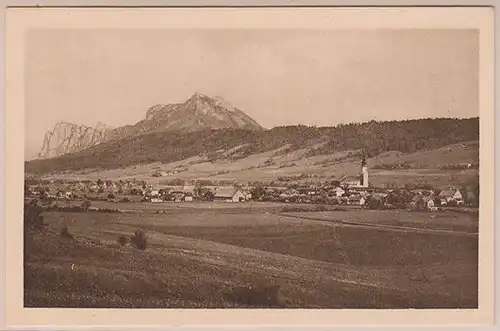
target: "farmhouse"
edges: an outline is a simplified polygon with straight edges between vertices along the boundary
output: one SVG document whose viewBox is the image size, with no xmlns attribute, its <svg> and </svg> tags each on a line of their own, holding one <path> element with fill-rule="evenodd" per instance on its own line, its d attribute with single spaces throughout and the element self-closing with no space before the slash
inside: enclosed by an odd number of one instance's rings
<svg viewBox="0 0 500 331">
<path fill-rule="evenodd" d="M 427 208 L 431 211 L 437 211 L 437 207 L 435 207 L 435 204 L 433 199 L 429 198 L 428 197 L 427 204 Z"/>
<path fill-rule="evenodd" d="M 336 187 L 333 191 L 334 196 L 339 197 L 343 196 L 345 194 L 345 190 L 340 187 Z"/>
<path fill-rule="evenodd" d="M 233 202 L 238 202 L 245 201 L 245 196 L 241 191 L 241 190 L 234 188 L 227 188 L 221 187 L 223 188 L 217 188 L 214 195 L 214 200 L 218 201 Z"/>
<path fill-rule="evenodd" d="M 364 205 L 366 201 L 366 200 L 362 195 L 358 195 L 352 195 L 348 197 L 348 204 L 353 205 Z"/>
<path fill-rule="evenodd" d="M 185 193 L 182 191 L 173 191 L 170 193 L 171 199 L 172 201 L 179 202 L 183 201 L 185 197 Z"/>
<path fill-rule="evenodd" d="M 447 204 L 451 202 L 451 201 L 455 201 L 458 205 L 459 204 L 463 203 L 463 197 L 461 193 L 458 189 L 454 189 L 450 188 L 451 189 L 447 189 L 440 192 L 439 196 L 440 200 L 441 198 L 442 204 Z"/>
</svg>

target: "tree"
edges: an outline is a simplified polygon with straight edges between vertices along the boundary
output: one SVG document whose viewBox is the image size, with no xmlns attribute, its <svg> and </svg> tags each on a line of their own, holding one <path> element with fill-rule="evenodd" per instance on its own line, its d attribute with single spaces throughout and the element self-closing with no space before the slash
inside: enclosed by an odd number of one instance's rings
<svg viewBox="0 0 500 331">
<path fill-rule="evenodd" d="M 213 201 L 214 197 L 214 193 L 210 190 L 207 190 L 204 195 L 203 198 L 206 201 Z"/>
<path fill-rule="evenodd" d="M 480 190 L 479 183 L 477 183 L 474 188 L 474 196 L 473 203 L 475 206 L 479 206 L 480 198 Z"/>
<path fill-rule="evenodd" d="M 141 230 L 137 230 L 131 238 L 131 241 L 132 243 L 137 249 L 144 250 L 147 248 L 147 241 L 146 234 Z"/>
<path fill-rule="evenodd" d="M 465 204 L 469 204 L 470 202 L 469 196 L 468 194 L 468 190 L 466 186 L 464 185 L 462 185 L 460 189 L 460 193 L 462 194 L 462 198 Z"/>
<path fill-rule="evenodd" d="M 24 230 L 29 232 L 32 231 L 39 231 L 43 229 L 45 225 L 42 214 L 42 208 L 34 201 L 30 202 L 32 203 L 25 204 L 24 209 Z"/>
<path fill-rule="evenodd" d="M 435 207 L 441 206 L 441 198 L 440 200 L 439 196 L 436 196 L 433 198 L 434 206 L 437 206 Z"/>
<path fill-rule="evenodd" d="M 194 195 L 198 198 L 203 198 L 208 190 L 201 182 L 197 181 L 195 184 L 194 191 Z"/>
<path fill-rule="evenodd" d="M 368 208 L 373 210 L 378 209 L 383 209 L 384 205 L 384 203 L 383 199 L 379 197 L 372 196 L 368 198 L 367 204 Z"/>
<path fill-rule="evenodd" d="M 27 197 L 31 195 L 31 193 L 29 189 L 29 187 L 26 182 L 25 180 L 24 187 L 24 197 Z"/>
<path fill-rule="evenodd" d="M 265 195 L 265 190 L 262 186 L 258 185 L 251 190 L 252 198 L 257 199 L 259 199 Z"/>
<path fill-rule="evenodd" d="M 91 202 L 88 200 L 86 200 L 82 202 L 81 207 L 83 211 L 87 211 L 90 207 L 91 206 Z"/>
</svg>

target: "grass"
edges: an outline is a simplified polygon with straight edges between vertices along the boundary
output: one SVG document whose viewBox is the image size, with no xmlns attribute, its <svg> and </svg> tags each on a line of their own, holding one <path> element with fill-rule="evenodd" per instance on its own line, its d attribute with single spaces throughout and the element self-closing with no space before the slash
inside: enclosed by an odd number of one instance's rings
<svg viewBox="0 0 500 331">
<path fill-rule="evenodd" d="M 313 174 L 324 180 L 333 178 L 338 179 L 344 175 L 356 177 L 359 173 L 359 157 L 349 158 L 349 152 L 355 154 L 355 150 L 340 151 L 314 156 L 305 156 L 317 147 L 309 145 L 282 155 L 275 156 L 276 152 L 282 150 L 283 146 L 277 149 L 251 155 L 244 158 L 223 160 L 215 163 L 203 162 L 198 159 L 188 158 L 182 161 L 161 163 L 155 162 L 112 169 L 93 169 L 96 171 L 71 171 L 67 173 L 55 173 L 44 177 L 48 179 L 93 179 L 104 178 L 116 180 L 121 179 L 133 179 L 144 180 L 152 184 L 159 185 L 166 180 L 173 179 L 193 180 L 206 179 L 217 181 L 225 180 L 232 181 L 276 181 L 278 177 L 289 176 L 297 176 L 301 174 Z M 464 185 L 473 187 L 478 181 L 479 174 L 478 169 L 471 169 L 463 171 L 455 170 L 442 170 L 437 168 L 446 164 L 479 163 L 479 141 L 467 141 L 462 143 L 449 145 L 434 149 L 417 151 L 413 153 L 385 152 L 368 160 L 368 165 L 370 169 L 370 182 L 376 186 L 395 185 L 403 188 L 405 184 L 422 185 L 431 185 L 437 188 L 445 188 L 451 183 L 459 187 Z M 151 177 L 152 173 L 162 170 L 166 171 L 177 166 L 184 166 L 187 170 L 172 177 Z M 373 168 L 381 164 L 392 164 L 406 161 L 413 169 L 397 170 L 382 170 Z M 264 165 L 271 156 L 275 165 Z M 293 163 L 293 167 L 287 166 Z"/>
<path fill-rule="evenodd" d="M 165 214 L 145 213 L 128 213 L 120 214 L 47 212 L 44 216 L 49 227 L 46 233 L 34 236 L 25 266 L 25 307 L 89 307 L 198 308 L 263 307 L 322 308 L 382 308 L 477 307 L 477 238 L 452 235 L 395 232 L 338 225 L 327 220 L 334 215 L 345 218 L 381 220 L 389 217 L 404 218 L 394 211 L 371 212 L 359 210 L 340 212 L 304 213 L 315 217 L 322 214 L 326 221 L 317 221 L 277 214 L 281 207 L 273 211 L 272 206 L 265 204 L 240 209 L 222 204 L 214 209 L 207 205 L 194 208 L 175 208 L 174 204 Z M 131 237 L 139 229 L 147 234 L 148 246 L 144 251 L 129 244 L 121 245 L 116 241 L 120 235 Z M 470 222 L 464 215 L 446 212 L 439 218 L 445 228 L 453 223 Z M 74 240 L 61 237 L 59 233 L 65 223 Z M 417 221 L 424 221 L 426 214 L 410 214 Z"/>
</svg>

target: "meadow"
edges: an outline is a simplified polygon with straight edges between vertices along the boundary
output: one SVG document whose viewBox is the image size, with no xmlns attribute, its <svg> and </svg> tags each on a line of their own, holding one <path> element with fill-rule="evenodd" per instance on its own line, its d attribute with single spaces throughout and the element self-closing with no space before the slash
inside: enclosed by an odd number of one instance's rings
<svg viewBox="0 0 500 331">
<path fill-rule="evenodd" d="M 372 211 L 353 208 L 340 211 L 312 212 L 283 212 L 283 204 L 263 203 L 207 203 L 117 204 L 113 207 L 132 210 L 126 213 L 88 213 L 44 212 L 44 221 L 49 224 L 46 232 L 34 235 L 28 249 L 24 270 L 24 298 L 26 307 L 69 307 L 216 308 L 251 307 L 314 308 L 477 308 L 478 255 L 477 214 L 446 211 L 434 213 L 399 211 Z M 129 244 L 122 247 L 117 241 L 120 235 L 131 235 L 137 230 L 145 231 L 149 242 L 146 250 L 139 250 Z M 69 239 L 58 235 L 65 224 L 75 239 Z"/>
</svg>

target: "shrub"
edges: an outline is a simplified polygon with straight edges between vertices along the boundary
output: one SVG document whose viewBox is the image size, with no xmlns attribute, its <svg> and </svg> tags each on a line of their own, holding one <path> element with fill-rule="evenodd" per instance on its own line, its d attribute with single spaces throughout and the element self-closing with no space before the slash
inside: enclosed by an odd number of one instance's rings
<svg viewBox="0 0 500 331">
<path fill-rule="evenodd" d="M 67 226 L 65 225 L 62 229 L 60 233 L 61 236 L 66 238 L 73 239 L 73 235 L 69 233 Z"/>
<path fill-rule="evenodd" d="M 88 200 L 86 200 L 82 202 L 81 207 L 83 211 L 87 211 L 90 207 L 91 206 L 91 202 Z"/>
<path fill-rule="evenodd" d="M 129 241 L 129 238 L 126 236 L 122 235 L 118 237 L 117 241 L 121 246 L 125 246 Z"/>
<path fill-rule="evenodd" d="M 43 217 L 41 214 L 42 210 L 34 200 L 33 202 L 24 205 L 24 215 L 23 238 L 23 256 L 25 261 L 28 260 L 31 253 L 33 249 L 33 234 L 39 232 L 43 231 L 44 227 L 48 225 L 44 223 Z"/>
<path fill-rule="evenodd" d="M 36 202 L 32 202 L 29 204 L 25 204 L 24 209 L 24 230 L 29 232 L 30 231 L 41 231 L 46 225 L 43 220 L 43 216 L 41 216 L 42 208 L 39 207 Z"/>
<path fill-rule="evenodd" d="M 144 250 L 147 248 L 147 239 L 145 233 L 141 230 L 137 230 L 131 238 L 131 242 L 137 249 Z"/>
</svg>

